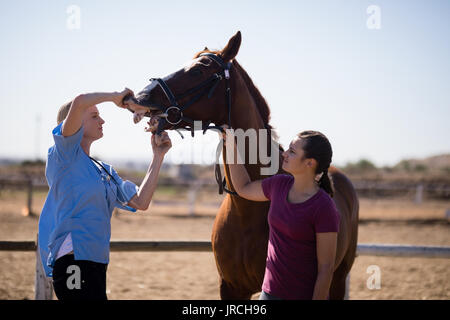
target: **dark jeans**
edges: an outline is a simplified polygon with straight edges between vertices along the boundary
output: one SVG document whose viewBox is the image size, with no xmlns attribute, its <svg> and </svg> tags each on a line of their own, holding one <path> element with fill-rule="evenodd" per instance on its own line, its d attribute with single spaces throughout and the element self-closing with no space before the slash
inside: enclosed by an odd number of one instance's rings
<svg viewBox="0 0 450 320">
<path fill-rule="evenodd" d="M 106 289 L 106 278 L 107 264 L 98 263 L 85 260 L 75 260 L 73 254 L 69 254 L 56 259 L 53 271 L 53 285 L 56 296 L 60 300 L 107 300 Z"/>
</svg>

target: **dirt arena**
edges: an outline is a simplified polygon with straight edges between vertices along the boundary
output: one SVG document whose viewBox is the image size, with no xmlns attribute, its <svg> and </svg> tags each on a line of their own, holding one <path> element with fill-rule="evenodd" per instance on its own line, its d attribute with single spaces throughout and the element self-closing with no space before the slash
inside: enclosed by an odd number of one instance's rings
<svg viewBox="0 0 450 320">
<path fill-rule="evenodd" d="M 218 299 L 218 278 L 212 253 L 173 252 L 169 253 L 112 253 L 108 270 L 107 290 L 109 299 Z M 350 299 L 450 299 L 450 259 L 442 259 L 364 257 L 357 257 L 351 273 L 350 284 Z M 378 200 L 360 199 L 360 214 L 359 243 L 379 243 L 425 245 L 441 245 L 450 246 L 449 222 L 445 217 L 446 210 L 450 208 L 450 201 L 425 201 L 419 205 L 415 204 L 409 199 L 390 199 Z M 222 196 L 211 193 L 200 193 L 195 209 L 196 215 L 192 217 L 188 215 L 185 194 L 176 194 L 172 191 L 160 189 L 155 195 L 154 202 L 148 211 L 134 214 L 119 211 L 112 219 L 112 239 L 179 240 L 210 240 L 214 216 Z M 30 252 L 0 252 L 0 299 L 34 299 L 35 254 Z M 37 232 L 38 217 L 24 217 L 21 212 L 26 202 L 24 193 L 3 191 L 0 195 L 0 240 L 34 240 Z M 377 265 L 381 271 L 381 290 L 371 290 L 367 288 L 367 280 L 370 276 L 366 269 L 372 265 Z M 45 193 L 35 193 L 33 210 L 39 213 L 45 200 Z M 252 298 L 257 299 L 259 294 L 255 294 Z"/>
</svg>

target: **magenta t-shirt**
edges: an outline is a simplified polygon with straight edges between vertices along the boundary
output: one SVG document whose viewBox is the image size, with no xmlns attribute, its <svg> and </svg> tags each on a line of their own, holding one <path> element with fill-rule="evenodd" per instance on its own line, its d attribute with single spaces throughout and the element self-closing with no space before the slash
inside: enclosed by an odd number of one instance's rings
<svg viewBox="0 0 450 320">
<path fill-rule="evenodd" d="M 288 193 L 294 181 L 293 176 L 280 174 L 262 180 L 262 188 L 265 195 L 271 202 L 268 215 L 269 231 L 269 238 L 265 274 L 262 289 L 266 292 L 280 298 L 285 299 L 297 300 L 312 299 L 317 273 L 316 233 L 325 232 L 337 232 L 339 228 L 339 214 L 331 197 L 322 189 L 306 201 L 296 204 L 287 201 Z"/>
</svg>

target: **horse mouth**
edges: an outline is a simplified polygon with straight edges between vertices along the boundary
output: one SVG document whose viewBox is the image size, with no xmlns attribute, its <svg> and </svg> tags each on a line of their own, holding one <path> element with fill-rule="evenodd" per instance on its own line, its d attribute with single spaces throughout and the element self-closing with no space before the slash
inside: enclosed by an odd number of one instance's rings
<svg viewBox="0 0 450 320">
<path fill-rule="evenodd" d="M 131 97 L 125 100 L 124 103 L 126 103 L 128 108 L 133 114 L 133 122 L 136 124 L 140 122 L 144 117 L 148 117 L 151 119 L 147 122 L 149 126 L 146 131 L 152 132 L 156 130 L 158 122 L 162 115 L 162 111 L 157 108 L 147 105 L 142 103 L 142 99 L 138 96 L 137 98 Z"/>
</svg>

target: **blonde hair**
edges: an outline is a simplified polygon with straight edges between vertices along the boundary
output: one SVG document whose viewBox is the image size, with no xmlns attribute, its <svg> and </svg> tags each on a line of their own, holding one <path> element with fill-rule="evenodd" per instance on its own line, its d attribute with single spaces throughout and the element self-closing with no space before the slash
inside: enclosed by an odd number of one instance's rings
<svg viewBox="0 0 450 320">
<path fill-rule="evenodd" d="M 70 101 L 62 105 L 59 109 L 57 116 L 57 125 L 64 121 L 68 114 L 70 110 L 71 104 L 72 106 L 72 101 Z"/>
</svg>

